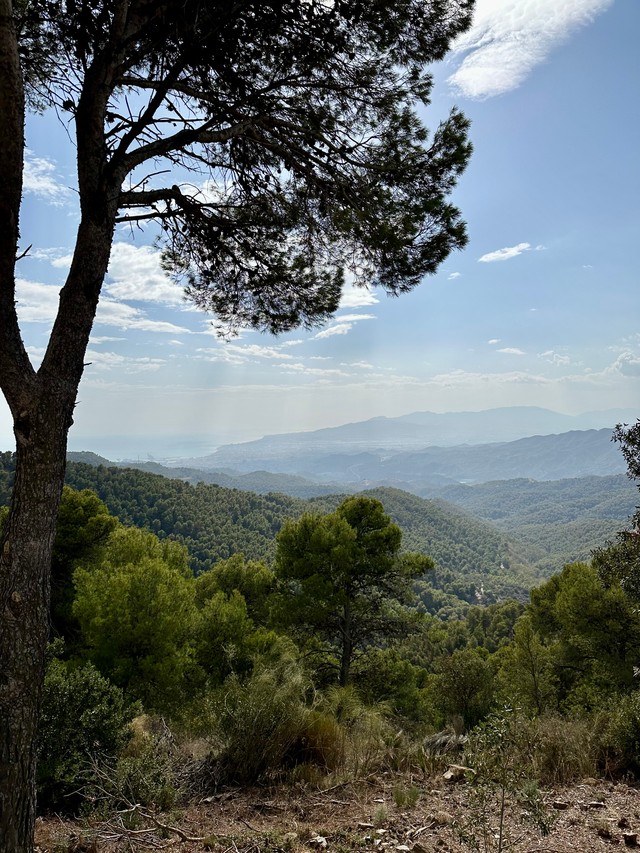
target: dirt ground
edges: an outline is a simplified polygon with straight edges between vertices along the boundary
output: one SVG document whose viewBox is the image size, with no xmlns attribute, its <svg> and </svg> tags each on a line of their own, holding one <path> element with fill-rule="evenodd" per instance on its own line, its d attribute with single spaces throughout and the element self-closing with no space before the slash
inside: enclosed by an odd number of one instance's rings
<svg viewBox="0 0 640 853">
<path fill-rule="evenodd" d="M 36 835 L 37 853 L 130 853 L 166 849 L 189 853 L 324 853 L 350 853 L 354 851 L 377 853 L 461 853 L 472 850 L 523 853 L 568 853 L 640 848 L 640 790 L 625 784 L 591 780 L 565 788 L 543 791 L 544 804 L 554 820 L 548 836 L 529 824 L 522 804 L 506 803 L 502 842 L 499 837 L 499 803 L 491 808 L 486 837 L 476 790 L 466 781 L 451 783 L 439 776 L 425 780 L 390 774 L 319 790 L 288 786 L 227 790 L 167 814 L 154 814 L 144 809 L 116 815 L 106 822 L 69 822 L 55 816 L 38 819 Z M 466 827 L 467 841 L 460 838 Z"/>
</svg>

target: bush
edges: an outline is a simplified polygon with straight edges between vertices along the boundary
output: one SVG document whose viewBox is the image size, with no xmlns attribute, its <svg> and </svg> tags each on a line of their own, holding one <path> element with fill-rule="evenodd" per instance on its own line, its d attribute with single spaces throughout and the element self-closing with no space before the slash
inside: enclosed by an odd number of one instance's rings
<svg viewBox="0 0 640 853">
<path fill-rule="evenodd" d="M 177 776 L 182 760 L 172 734 L 162 718 L 155 718 L 144 715 L 135 719 L 132 724 L 132 736 L 112 770 L 105 769 L 105 782 L 102 786 L 110 807 L 118 808 L 135 804 L 167 810 L 173 805 L 179 793 Z"/>
<path fill-rule="evenodd" d="M 283 769 L 294 746 L 301 739 L 308 713 L 303 703 L 306 685 L 301 671 L 295 662 L 290 661 L 277 667 L 256 669 L 244 683 L 235 674 L 227 679 L 214 704 L 216 734 L 219 744 L 215 761 L 217 768 L 216 776 L 220 781 L 247 784 L 266 778 Z"/>
<path fill-rule="evenodd" d="M 538 718 L 530 723 L 532 733 L 530 751 L 533 772 L 536 778 L 544 784 L 567 784 L 596 774 L 597 737 L 590 720 L 586 718 L 573 719 L 552 714 L 548 714 Z"/>
<path fill-rule="evenodd" d="M 99 674 L 91 663 L 75 669 L 55 658 L 49 665 L 45 677 L 39 735 L 38 758 L 38 799 L 40 808 L 74 809 L 82 797 L 77 791 L 87 782 L 87 772 L 92 756 L 115 757 L 128 738 L 128 723 L 139 709 L 126 703 L 121 690 Z"/>
<path fill-rule="evenodd" d="M 637 691 L 629 695 L 617 698 L 615 706 L 608 712 L 603 715 L 602 726 L 601 760 L 607 772 L 617 775 L 621 773 L 630 773 L 637 778 L 640 777 L 640 692 Z"/>
</svg>

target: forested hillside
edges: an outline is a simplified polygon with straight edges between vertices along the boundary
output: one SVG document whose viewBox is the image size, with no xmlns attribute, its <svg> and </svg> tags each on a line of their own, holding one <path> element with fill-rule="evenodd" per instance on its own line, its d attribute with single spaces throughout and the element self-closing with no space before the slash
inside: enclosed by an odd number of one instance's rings
<svg viewBox="0 0 640 853">
<path fill-rule="evenodd" d="M 68 462 L 67 483 L 77 489 L 92 489 L 122 523 L 147 528 L 161 537 L 170 537 L 188 546 L 192 569 L 197 573 L 207 570 L 217 561 L 242 551 L 248 559 L 272 559 L 274 552 L 274 538 L 286 518 L 298 518 L 305 510 L 319 513 L 332 512 L 340 502 L 340 496 L 321 497 L 306 501 L 279 494 L 260 495 L 201 483 L 194 485 L 142 471 Z M 381 500 L 387 513 L 404 531 L 403 548 L 431 555 L 437 565 L 421 597 L 431 612 L 465 603 L 489 602 L 509 597 L 525 600 L 528 590 L 542 578 L 528 564 L 508 538 L 487 524 L 472 518 L 456 507 L 423 499 L 395 489 L 375 489 L 366 493 Z M 2 502 L 7 503 L 12 454 L 2 454 Z"/>
<path fill-rule="evenodd" d="M 541 481 L 522 478 L 469 485 L 461 484 L 424 486 L 414 492 L 425 498 L 437 498 L 458 506 L 471 516 L 488 522 L 502 532 L 507 539 L 519 542 L 519 550 L 537 570 L 537 575 L 547 576 L 569 561 L 588 559 L 592 550 L 613 537 L 633 513 L 637 502 L 637 491 L 625 474 Z M 155 462 L 131 463 L 133 467 L 196 484 L 202 482 L 264 494 L 280 492 L 293 497 L 310 498 L 339 493 L 348 493 L 351 489 L 345 484 L 328 483 L 320 484 L 292 475 L 261 471 L 242 474 L 236 471 L 204 470 L 189 468 L 169 468 Z M 95 465 L 114 466 L 108 460 L 91 453 L 71 453 L 69 459 Z"/>
</svg>

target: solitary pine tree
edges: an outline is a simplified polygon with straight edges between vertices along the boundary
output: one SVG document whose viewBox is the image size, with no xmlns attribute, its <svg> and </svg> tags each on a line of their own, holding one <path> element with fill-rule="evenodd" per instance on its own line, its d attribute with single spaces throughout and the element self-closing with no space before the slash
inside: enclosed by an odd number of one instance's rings
<svg viewBox="0 0 640 853">
<path fill-rule="evenodd" d="M 65 464 L 66 443 L 90 332 L 108 264 L 115 226 L 121 222 L 154 224 L 164 234 L 166 270 L 185 286 L 194 304 L 216 313 L 226 328 L 244 325 L 275 332 L 324 321 L 338 306 L 344 274 L 397 295 L 410 289 L 466 241 L 464 223 L 447 198 L 470 155 L 465 118 L 455 110 L 430 137 L 415 110 L 428 101 L 431 84 L 425 65 L 444 56 L 451 41 L 470 24 L 472 0 L 179 0 L 0 0 L 0 384 L 13 418 L 17 458 L 14 492 L 0 551 L 0 846 L 4 853 L 24 853 L 33 847 L 35 736 L 48 630 L 50 560 Z M 41 365 L 35 370 L 23 344 L 15 302 L 16 261 L 24 251 L 19 232 L 23 172 L 25 111 L 28 107 L 57 110 L 69 127 L 77 153 L 78 230 L 70 270 L 60 294 L 59 308 Z M 206 190 L 194 189 L 189 172 L 208 179 Z"/>
<path fill-rule="evenodd" d="M 355 497 L 344 500 L 333 514 L 324 515 L 304 514 L 299 520 L 286 522 L 277 537 L 275 572 L 281 589 L 274 597 L 274 618 L 304 640 L 319 642 L 325 665 L 335 666 L 338 682 L 342 687 L 349 683 L 353 660 L 363 651 L 377 644 L 381 645 L 408 629 L 411 613 L 405 605 L 412 599 L 412 580 L 434 567 L 429 557 L 418 554 L 400 554 L 402 532 L 385 513 L 382 503 L 369 497 Z"/>
</svg>

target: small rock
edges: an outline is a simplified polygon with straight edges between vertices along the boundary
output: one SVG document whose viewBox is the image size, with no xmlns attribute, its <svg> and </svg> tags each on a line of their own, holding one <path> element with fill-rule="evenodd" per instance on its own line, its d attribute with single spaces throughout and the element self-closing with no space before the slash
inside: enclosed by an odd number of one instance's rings
<svg viewBox="0 0 640 853">
<path fill-rule="evenodd" d="M 308 840 L 308 844 L 322 848 L 327 848 L 327 841 L 325 837 L 318 835 Z"/>
<path fill-rule="evenodd" d="M 565 810 L 569 808 L 569 803 L 560 800 L 556 800 L 552 802 L 552 807 L 557 810 Z"/>
<path fill-rule="evenodd" d="M 395 850 L 400 851 L 402 852 L 400 853 L 407 853 L 411 850 L 410 849 L 407 845 L 403 844 L 399 844 L 401 845 L 396 845 Z"/>
<path fill-rule="evenodd" d="M 475 772 L 473 769 L 465 766 L 457 765 L 450 765 L 445 773 L 444 773 L 442 778 L 449 783 L 456 783 L 465 781 L 467 774 L 474 774 Z"/>
<path fill-rule="evenodd" d="M 631 847 L 638 847 L 638 838 L 637 833 L 629 832 L 623 832 L 623 839 L 626 846 Z"/>
<path fill-rule="evenodd" d="M 435 823 L 439 826 L 446 826 L 452 824 L 454 819 L 452 815 L 447 812 L 443 811 L 438 811 L 434 816 Z"/>
<path fill-rule="evenodd" d="M 357 826 L 361 829 L 370 829 L 374 828 L 374 824 L 373 823 L 365 822 L 358 822 Z"/>
<path fill-rule="evenodd" d="M 602 801 L 592 801 L 587 804 L 587 808 L 590 809 L 600 809 L 605 808 L 605 803 Z"/>
</svg>

